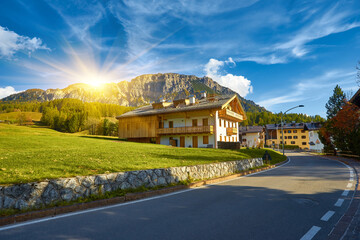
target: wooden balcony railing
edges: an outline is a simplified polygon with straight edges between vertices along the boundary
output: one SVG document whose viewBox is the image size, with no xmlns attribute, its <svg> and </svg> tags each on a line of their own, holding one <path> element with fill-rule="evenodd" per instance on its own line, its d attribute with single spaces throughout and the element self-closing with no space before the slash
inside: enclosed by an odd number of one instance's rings
<svg viewBox="0 0 360 240">
<path fill-rule="evenodd" d="M 219 112 L 219 117 L 222 118 L 227 118 L 231 120 L 240 121 L 244 120 L 243 119 L 243 115 L 241 115 L 228 109 L 224 109 L 220 111 Z"/>
<path fill-rule="evenodd" d="M 162 135 L 170 135 L 183 134 L 187 134 L 204 133 L 213 134 L 213 127 L 212 125 L 210 126 L 203 126 L 189 127 L 185 127 L 167 128 L 161 128 L 157 129 L 157 134 Z"/>
<path fill-rule="evenodd" d="M 228 136 L 231 135 L 236 135 L 237 133 L 237 128 L 227 128 L 226 131 Z"/>
</svg>

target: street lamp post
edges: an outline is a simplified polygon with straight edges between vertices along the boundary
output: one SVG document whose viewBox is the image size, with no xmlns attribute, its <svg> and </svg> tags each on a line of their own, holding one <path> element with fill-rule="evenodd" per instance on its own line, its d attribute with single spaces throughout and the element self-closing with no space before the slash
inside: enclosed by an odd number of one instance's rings
<svg viewBox="0 0 360 240">
<path fill-rule="evenodd" d="M 294 107 L 293 107 L 285 111 L 281 116 L 281 127 L 282 137 L 283 153 L 284 156 L 284 137 L 283 130 L 284 132 L 283 127 L 283 115 L 287 113 L 289 111 L 299 107 L 304 107 L 304 105 L 299 105 Z"/>
</svg>

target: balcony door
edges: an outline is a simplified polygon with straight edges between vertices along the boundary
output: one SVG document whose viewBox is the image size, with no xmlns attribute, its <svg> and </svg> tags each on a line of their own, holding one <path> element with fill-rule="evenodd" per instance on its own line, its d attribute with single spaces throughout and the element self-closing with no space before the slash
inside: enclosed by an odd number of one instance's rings
<svg viewBox="0 0 360 240">
<path fill-rule="evenodd" d="M 203 123 L 202 125 L 204 126 L 208 126 L 208 120 L 209 119 L 206 118 L 202 119 Z"/>
<path fill-rule="evenodd" d="M 194 127 L 198 126 L 198 124 L 197 119 L 193 119 L 192 122 L 192 126 Z"/>
<path fill-rule="evenodd" d="M 180 147 L 185 147 L 185 137 L 184 136 L 180 136 Z"/>
<path fill-rule="evenodd" d="M 198 148 L 198 136 L 193 136 L 192 139 L 192 147 L 194 148 Z"/>
</svg>

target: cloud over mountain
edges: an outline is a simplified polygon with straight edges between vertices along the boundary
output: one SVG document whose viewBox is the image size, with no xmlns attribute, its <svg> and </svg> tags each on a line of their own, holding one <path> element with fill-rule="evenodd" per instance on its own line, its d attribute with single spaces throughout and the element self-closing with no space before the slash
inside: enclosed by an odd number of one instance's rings
<svg viewBox="0 0 360 240">
<path fill-rule="evenodd" d="M 235 66 L 236 64 L 231 57 L 227 59 L 229 60 L 224 61 L 220 61 L 216 59 L 212 58 L 209 61 L 205 66 L 204 69 L 205 73 L 206 71 L 206 76 L 210 77 L 216 81 L 220 84 L 231 89 L 236 92 L 239 93 L 240 96 L 245 97 L 247 94 L 252 93 L 253 88 L 251 85 L 251 81 L 244 77 L 239 75 L 239 76 L 227 73 L 220 70 L 225 66 Z"/>
</svg>

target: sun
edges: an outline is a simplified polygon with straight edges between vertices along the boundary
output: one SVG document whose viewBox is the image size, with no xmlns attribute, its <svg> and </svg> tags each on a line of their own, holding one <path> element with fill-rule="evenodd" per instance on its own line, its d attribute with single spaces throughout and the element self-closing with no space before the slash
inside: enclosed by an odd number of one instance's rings
<svg viewBox="0 0 360 240">
<path fill-rule="evenodd" d="M 100 76 L 97 74 L 93 74 L 95 75 L 88 75 L 84 77 L 82 82 L 86 83 L 87 84 L 92 86 L 93 87 L 100 87 L 109 81 L 108 80 L 105 76 Z"/>
<path fill-rule="evenodd" d="M 86 83 L 94 87 L 99 87 L 105 83 L 99 79 L 92 79 L 86 82 Z"/>
</svg>

